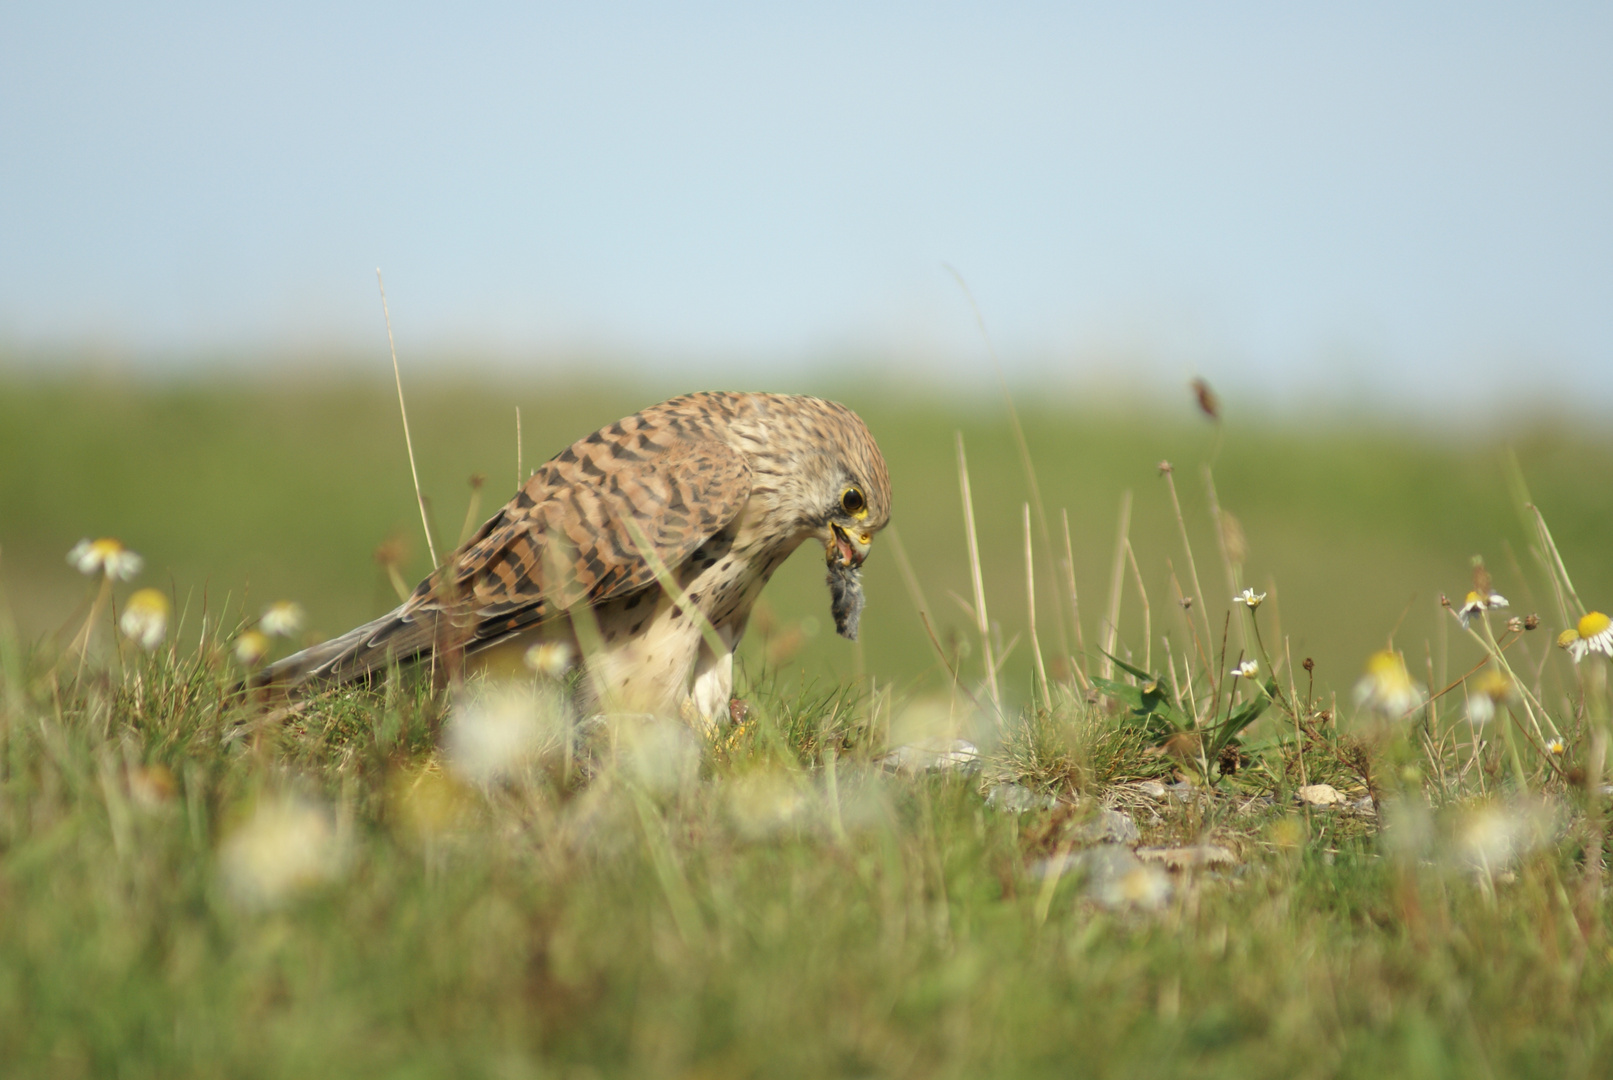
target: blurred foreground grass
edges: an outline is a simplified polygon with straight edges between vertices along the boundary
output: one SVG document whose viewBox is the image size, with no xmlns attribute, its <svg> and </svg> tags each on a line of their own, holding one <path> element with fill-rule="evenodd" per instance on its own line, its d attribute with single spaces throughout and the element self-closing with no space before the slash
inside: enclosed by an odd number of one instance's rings
<svg viewBox="0 0 1613 1080">
<path fill-rule="evenodd" d="M 1613 953 L 1607 902 L 1585 888 L 1592 831 L 1573 791 L 1546 780 L 1536 802 L 1477 798 L 1473 784 L 1431 787 L 1432 809 L 1399 771 L 1376 813 L 1293 806 L 1297 757 L 1283 754 L 1277 784 L 1166 792 L 1134 781 L 1173 770 L 1131 729 L 1073 699 L 1011 722 L 980 773 L 907 776 L 876 767 L 881 725 L 844 693 L 815 699 L 750 685 L 751 717 L 711 742 L 676 726 L 566 760 L 550 752 L 472 776 L 453 752 L 455 726 L 486 722 L 411 683 L 329 696 L 266 716 L 226 699 L 227 645 L 145 656 L 71 680 L 5 639 L 0 672 L 0 1037 L 9 1076 L 821 1077 L 826 1076 L 1601 1077 L 1613 1066 Z M 1209 867 L 1166 874 L 1107 844 L 1131 869 L 1104 878 L 1101 865 L 1049 872 L 1086 844 L 1100 804 L 1129 810 L 1145 844 L 1211 843 Z M 1306 747 L 1305 769 L 1356 798 L 1364 791 L 1325 738 Z M 1059 799 L 1015 814 L 981 797 L 1051 788 Z M 1382 759 L 1411 761 L 1416 748 L 1402 737 Z"/>
<path fill-rule="evenodd" d="M 1173 461 L 1214 627 L 1232 606 L 1197 471 L 1215 435 L 1191 417 L 1024 407 L 1026 432 L 1050 511 L 1069 508 L 1087 643 L 1098 639 L 1122 490 L 1135 492 L 1131 532 L 1154 640 L 1133 584 L 1121 609 L 1120 649 L 1159 671 L 1167 634 L 1184 683 L 1122 678 L 1091 700 L 1064 675 L 1034 701 L 1026 646 L 1009 658 L 1000 718 L 985 703 L 970 622 L 946 594 L 970 595 L 951 432 L 967 440 L 990 608 L 1006 643 L 1024 635 L 1023 477 L 997 402 L 971 408 L 846 389 L 890 457 L 900 534 L 965 686 L 950 697 L 884 539 L 875 544 L 860 682 L 857 652 L 807 622 L 827 622 L 818 561 L 802 555 L 770 590 L 773 640 L 749 643 L 743 723 L 703 739 L 678 726 L 613 726 L 581 740 L 548 689 L 512 711 L 466 688 L 439 693 L 407 676 L 278 707 L 235 699 L 231 634 L 272 599 L 298 598 L 322 630 L 338 631 L 394 602 L 371 551 L 419 528 L 387 387 L 10 383 L 0 388 L 0 577 L 22 629 L 0 628 L 0 1045 L 9 1074 L 49 1076 L 1221 1076 L 1602 1077 L 1613 1071 L 1613 932 L 1605 886 L 1606 657 L 1575 664 L 1549 644 L 1566 621 L 1506 487 L 1500 442 L 1471 436 L 1228 423 L 1214 467 L 1220 496 L 1250 543 L 1243 582 L 1272 593 L 1260 610 L 1238 609 L 1233 648 L 1248 626 L 1319 660 L 1317 694 L 1194 660 L 1165 564 L 1186 571 L 1158 460 Z M 1436 602 L 1466 592 L 1477 553 L 1514 604 L 1492 624 L 1518 673 L 1487 728 L 1465 720 L 1461 687 L 1431 708 L 1349 708 L 1360 661 L 1394 633 L 1418 682 L 1442 686 L 1486 654 Z M 410 412 L 439 534 L 456 532 L 472 470 L 489 474 L 489 512 L 515 480 L 512 397 L 463 386 L 418 388 Z M 1588 605 L 1607 607 L 1612 451 L 1606 442 L 1545 430 L 1516 440 L 1518 461 Z M 98 610 L 87 650 L 73 647 L 97 590 L 62 558 L 80 536 L 118 535 L 149 559 L 139 584 L 171 583 L 189 627 L 148 652 L 110 635 Z M 521 395 L 528 463 L 659 395 L 598 390 Z M 973 769 L 904 773 L 882 756 L 914 738 L 960 735 L 981 747 Z M 1039 637 L 1058 671 L 1052 562 L 1037 568 Z M 1201 752 L 1234 707 L 1265 712 L 1225 754 Z M 1531 743 L 1525 688 L 1564 747 Z M 1303 785 L 1331 784 L 1338 806 L 1296 803 Z M 1539 610 L 1541 631 L 1505 632 L 1505 615 Z"/>
</svg>

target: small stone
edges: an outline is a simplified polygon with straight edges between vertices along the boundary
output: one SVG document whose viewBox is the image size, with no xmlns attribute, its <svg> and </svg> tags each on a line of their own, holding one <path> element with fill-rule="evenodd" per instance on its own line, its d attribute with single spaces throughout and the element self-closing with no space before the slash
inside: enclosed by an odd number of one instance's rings
<svg viewBox="0 0 1613 1080">
<path fill-rule="evenodd" d="M 1140 839 L 1140 832 L 1134 820 L 1127 814 L 1109 809 L 1101 809 L 1094 818 L 1079 825 L 1072 831 L 1078 842 L 1090 845 L 1110 844 L 1135 845 Z"/>
<path fill-rule="evenodd" d="M 1369 794 L 1354 802 L 1349 804 L 1351 809 L 1359 814 L 1376 816 L 1376 805 L 1372 796 Z"/>
<path fill-rule="evenodd" d="M 1165 848 L 1140 848 L 1136 850 L 1137 857 L 1147 862 L 1158 863 L 1170 870 L 1177 871 L 1193 869 L 1219 869 L 1238 865 L 1239 860 L 1235 853 L 1223 846 L 1203 844 L 1183 847 Z"/>
<path fill-rule="evenodd" d="M 930 772 L 950 772 L 973 773 L 981 768 L 981 757 L 978 748 L 968 740 L 956 739 L 929 738 L 895 748 L 878 759 L 878 763 L 888 769 L 911 775 L 917 775 Z"/>
<path fill-rule="evenodd" d="M 1164 784 L 1158 781 L 1148 780 L 1133 785 L 1134 789 L 1143 795 L 1156 800 L 1164 800 L 1167 796 L 1167 790 Z"/>
<path fill-rule="evenodd" d="M 1342 793 L 1332 786 L 1324 783 L 1306 785 L 1298 789 L 1295 797 L 1302 803 L 1314 806 L 1333 806 L 1343 804 L 1349 801 Z"/>
<path fill-rule="evenodd" d="M 1055 808 L 1057 804 L 1057 797 L 1049 793 L 1041 793 L 1019 784 L 1004 783 L 993 786 L 988 793 L 985 800 L 988 805 L 1007 813 L 1019 814 L 1030 810 Z"/>
</svg>

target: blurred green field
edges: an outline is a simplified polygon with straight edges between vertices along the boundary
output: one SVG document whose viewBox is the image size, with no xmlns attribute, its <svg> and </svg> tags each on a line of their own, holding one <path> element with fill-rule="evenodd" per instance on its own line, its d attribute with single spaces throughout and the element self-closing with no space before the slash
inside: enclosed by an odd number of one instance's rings
<svg viewBox="0 0 1613 1080">
<path fill-rule="evenodd" d="M 1315 656 L 1320 686 L 1343 689 L 1392 631 L 1414 665 L 1445 668 L 1448 627 L 1436 601 L 1469 588 L 1471 557 L 1482 555 L 1516 612 L 1539 611 L 1552 631 L 1560 621 L 1538 583 L 1522 512 L 1507 495 L 1506 456 L 1514 453 L 1588 604 L 1605 606 L 1613 592 L 1607 537 L 1613 532 L 1613 438 L 1543 422 L 1509 432 L 1473 430 L 1454 421 L 1413 428 L 1325 414 L 1264 417 L 1229 402 L 1221 436 L 1194 410 L 1186 387 L 1147 407 L 1020 396 L 1017 402 L 1055 537 L 1068 510 L 1087 656 L 1101 639 L 1122 492 L 1133 493 L 1131 537 L 1150 603 L 1154 656 L 1167 635 L 1180 657 L 1186 633 L 1168 576 L 1172 565 L 1192 593 L 1159 461 L 1172 461 L 1216 633 L 1230 600 L 1199 470 L 1211 453 L 1222 506 L 1240 521 L 1249 549 L 1246 583 L 1273 593 L 1267 611 L 1295 657 Z M 172 588 L 195 629 L 202 606 L 254 614 L 270 601 L 293 597 L 309 610 L 311 632 L 329 636 L 391 607 L 396 598 L 373 554 L 389 538 L 405 542 L 410 583 L 428 570 L 390 374 L 379 364 L 373 378 L 318 373 L 307 364 L 295 376 L 145 379 L 91 371 L 0 375 L 0 585 L 25 636 L 72 626 L 90 588 L 63 560 L 80 537 L 116 535 L 148 559 L 140 584 Z M 824 394 L 847 402 L 865 417 L 890 462 L 897 525 L 943 643 L 961 651 L 964 673 L 979 677 L 970 621 L 954 598 L 971 595 L 953 433 L 967 441 L 990 614 L 1011 649 L 1002 682 L 1014 697 L 1030 692 L 1021 511 L 1028 490 L 1000 396 L 944 397 L 881 385 L 774 385 L 758 376 L 757 388 Z M 481 518 L 509 496 L 516 483 L 515 411 L 521 409 L 527 469 L 586 432 L 690 386 L 569 384 L 478 375 L 451 378 L 406 372 L 417 458 L 439 538 L 460 534 L 474 473 L 487 476 Z M 864 670 L 883 683 L 919 687 L 943 678 L 887 539 L 877 544 L 866 574 L 869 602 L 860 650 L 833 636 L 818 559 L 799 552 L 764 595 L 781 672 L 831 680 Z M 1067 600 L 1040 534 L 1036 535 L 1039 639 L 1056 669 Z M 1136 657 L 1144 655 L 1143 610 L 1128 571 L 1119 642 Z M 754 631 L 742 655 L 753 671 L 769 659 Z M 1450 664 L 1478 654 L 1457 641 Z"/>
</svg>

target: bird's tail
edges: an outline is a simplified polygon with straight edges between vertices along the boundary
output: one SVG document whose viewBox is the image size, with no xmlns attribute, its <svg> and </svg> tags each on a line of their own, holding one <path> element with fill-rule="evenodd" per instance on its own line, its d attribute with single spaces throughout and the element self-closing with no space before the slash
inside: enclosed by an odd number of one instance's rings
<svg viewBox="0 0 1613 1080">
<path fill-rule="evenodd" d="M 406 614 L 403 605 L 386 614 L 326 642 L 309 647 L 267 666 L 252 676 L 248 686 L 291 690 L 313 682 L 340 684 L 356 681 L 390 665 L 411 660 L 432 648 L 436 620 L 430 614 L 421 619 L 419 612 Z"/>
</svg>

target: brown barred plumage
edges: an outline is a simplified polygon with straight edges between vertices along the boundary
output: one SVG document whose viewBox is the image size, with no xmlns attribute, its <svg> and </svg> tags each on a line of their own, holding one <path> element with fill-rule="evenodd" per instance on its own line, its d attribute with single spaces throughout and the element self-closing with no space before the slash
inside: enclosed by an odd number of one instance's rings
<svg viewBox="0 0 1613 1080">
<path fill-rule="evenodd" d="M 579 641 L 569 613 L 586 606 L 600 636 L 585 684 L 606 688 L 611 701 L 594 701 L 595 707 L 683 713 L 709 720 L 724 713 L 731 684 L 731 657 L 757 595 L 778 565 L 808 537 L 822 541 L 833 572 L 836 624 L 853 637 L 861 601 L 856 575 L 873 535 L 890 520 L 890 484 L 882 456 L 862 420 L 842 405 L 810 397 L 714 392 L 685 395 L 643 410 L 573 443 L 537 470 L 512 499 L 395 610 L 364 626 L 271 665 L 253 683 L 294 686 L 311 681 L 346 682 L 451 645 L 481 664 L 505 663 L 535 640 Z M 666 595 L 641 544 L 661 563 L 727 646 L 720 656 Z"/>
</svg>

